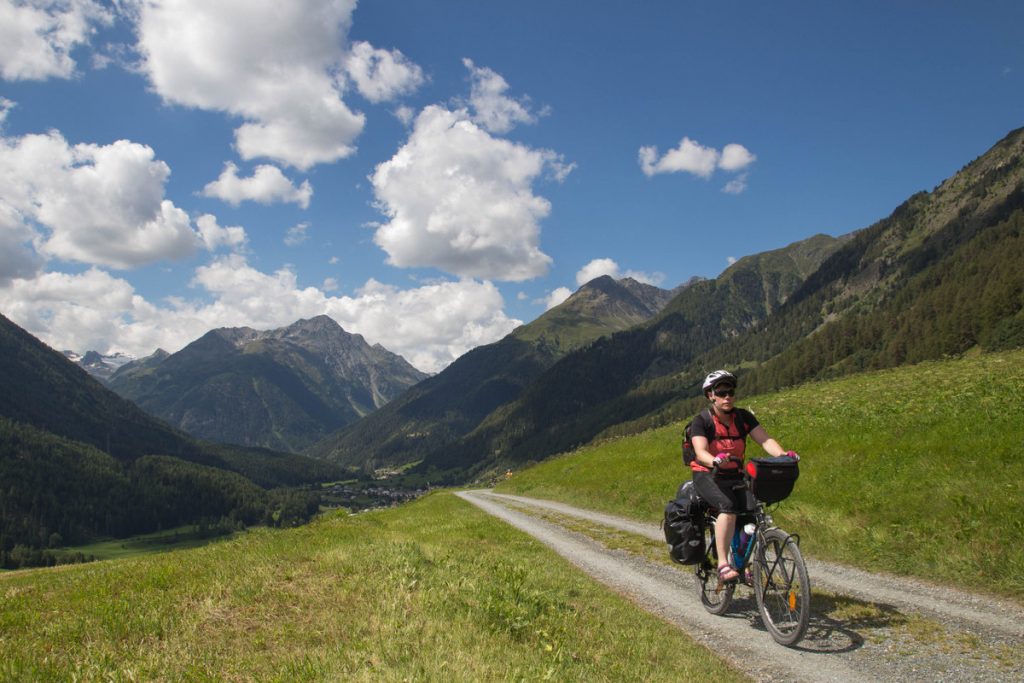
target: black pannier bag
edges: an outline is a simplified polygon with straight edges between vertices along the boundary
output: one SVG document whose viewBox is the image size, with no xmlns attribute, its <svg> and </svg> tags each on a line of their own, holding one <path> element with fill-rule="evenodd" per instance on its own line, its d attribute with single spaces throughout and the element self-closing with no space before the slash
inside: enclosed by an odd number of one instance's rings
<svg viewBox="0 0 1024 683">
<path fill-rule="evenodd" d="M 676 498 L 668 503 L 665 508 L 663 526 L 666 541 L 670 547 L 669 553 L 673 560 L 682 564 L 695 564 L 701 560 L 705 554 L 703 520 L 703 505 L 694 488 L 691 480 L 683 483 L 677 491 Z"/>
<path fill-rule="evenodd" d="M 798 461 L 787 456 L 754 458 L 747 462 L 746 469 L 751 478 L 752 490 L 755 497 L 763 503 L 769 504 L 781 501 L 790 495 L 799 476 Z"/>
</svg>

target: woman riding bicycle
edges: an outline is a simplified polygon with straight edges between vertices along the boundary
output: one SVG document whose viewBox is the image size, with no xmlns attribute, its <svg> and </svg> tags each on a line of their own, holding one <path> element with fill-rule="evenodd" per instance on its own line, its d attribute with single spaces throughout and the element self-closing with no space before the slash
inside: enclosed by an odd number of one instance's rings
<svg viewBox="0 0 1024 683">
<path fill-rule="evenodd" d="M 736 377 L 728 371 L 718 370 L 708 375 L 703 384 L 704 394 L 711 404 L 708 410 L 702 411 L 692 421 L 691 440 L 696 457 L 690 465 L 695 489 L 700 497 L 719 511 L 715 524 L 715 537 L 717 550 L 719 579 L 723 582 L 737 580 L 739 572 L 727 562 L 729 545 L 734 533 L 738 513 L 751 509 L 753 501 L 748 501 L 748 491 L 738 484 L 742 479 L 742 469 L 745 453 L 746 435 L 751 436 L 769 455 L 799 458 L 795 452 L 787 451 L 768 434 L 751 412 L 735 406 Z"/>
</svg>

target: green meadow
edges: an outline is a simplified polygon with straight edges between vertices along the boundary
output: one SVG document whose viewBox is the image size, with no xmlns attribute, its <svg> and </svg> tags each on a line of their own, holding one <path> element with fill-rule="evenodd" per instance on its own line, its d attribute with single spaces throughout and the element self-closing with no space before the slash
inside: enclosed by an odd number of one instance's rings
<svg viewBox="0 0 1024 683">
<path fill-rule="evenodd" d="M 793 495 L 776 508 L 775 517 L 780 526 L 800 535 L 802 547 L 813 557 L 1024 599 L 1024 387 L 1024 352 L 1016 351 L 928 363 L 804 385 L 772 395 L 744 397 L 740 386 L 739 404 L 753 410 L 767 430 L 787 448 L 801 452 L 801 474 Z M 664 505 L 689 475 L 680 462 L 681 423 L 636 435 L 592 445 L 518 473 L 497 487 L 500 491 L 559 500 L 651 522 L 660 521 Z M 747 454 L 758 455 L 760 449 L 750 440 Z"/>
<path fill-rule="evenodd" d="M 305 527 L 286 530 L 260 528 L 202 547 L 139 555 L 163 546 L 166 538 L 141 539 L 105 549 L 118 560 L 0 574 L 0 681 L 153 681 L 652 680 L 743 680 L 743 676 L 675 629 L 599 586 L 539 543 L 444 491 L 401 507 L 356 515 L 330 512 Z M 1024 599 L 1024 518 L 1018 513 L 1024 500 L 1024 351 L 930 363 L 801 386 L 784 392 L 742 400 L 783 445 L 802 452 L 801 476 L 793 496 L 775 509 L 779 524 L 798 534 L 810 556 Z M 652 522 L 659 522 L 664 504 L 686 477 L 678 453 L 682 423 L 594 445 L 513 474 L 498 490 L 555 499 Z"/>
<path fill-rule="evenodd" d="M 287 530 L 259 529 L 206 547 L 82 565 L 6 573 L 0 579 L 0 681 L 344 681 L 744 680 L 742 676 L 672 627 L 598 585 L 536 541 L 448 493 L 439 492 L 399 508 L 356 515 L 329 513 L 308 526 Z"/>
<path fill-rule="evenodd" d="M 80 552 L 87 556 L 91 556 L 98 560 L 122 559 L 155 553 L 198 547 L 228 539 L 234 534 L 202 530 L 194 526 L 184 526 L 173 529 L 123 539 L 106 539 L 83 545 L 59 549 L 68 552 Z"/>
</svg>

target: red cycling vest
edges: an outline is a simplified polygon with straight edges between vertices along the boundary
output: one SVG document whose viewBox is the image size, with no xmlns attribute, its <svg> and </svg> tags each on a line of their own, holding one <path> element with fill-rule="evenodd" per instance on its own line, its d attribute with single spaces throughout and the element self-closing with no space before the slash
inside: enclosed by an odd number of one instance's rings
<svg viewBox="0 0 1024 683">
<path fill-rule="evenodd" d="M 723 453 L 741 460 L 745 457 L 745 448 L 747 431 L 741 429 L 738 423 L 741 421 L 738 414 L 734 414 L 733 419 L 729 426 L 721 422 L 713 410 L 708 411 L 712 419 L 715 430 L 714 436 L 709 439 L 708 451 L 713 455 Z M 698 472 L 708 472 L 711 470 L 698 462 L 695 458 L 690 464 L 691 470 Z"/>
</svg>

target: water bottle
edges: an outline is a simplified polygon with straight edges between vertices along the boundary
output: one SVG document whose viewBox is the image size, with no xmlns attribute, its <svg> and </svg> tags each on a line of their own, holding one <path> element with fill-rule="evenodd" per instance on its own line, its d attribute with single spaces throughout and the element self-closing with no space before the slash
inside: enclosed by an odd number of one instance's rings
<svg viewBox="0 0 1024 683">
<path fill-rule="evenodd" d="M 746 556 L 748 551 L 748 545 L 755 532 L 755 525 L 752 523 L 746 523 L 742 529 L 740 536 L 740 549 L 744 556 Z"/>
</svg>

